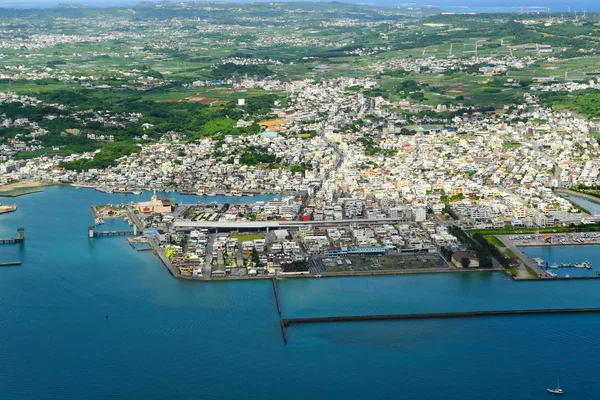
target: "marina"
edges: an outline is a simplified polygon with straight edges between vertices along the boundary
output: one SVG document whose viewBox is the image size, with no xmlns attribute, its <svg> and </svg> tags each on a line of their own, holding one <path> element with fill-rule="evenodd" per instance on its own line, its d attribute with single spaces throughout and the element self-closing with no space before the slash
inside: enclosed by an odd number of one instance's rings
<svg viewBox="0 0 600 400">
<path fill-rule="evenodd" d="M 600 271 L 598 261 L 594 262 L 591 260 L 597 260 L 600 249 L 600 245 L 572 245 L 570 246 L 532 246 L 522 247 L 525 257 L 535 263 L 546 273 L 552 277 L 557 278 L 600 278 Z"/>
</svg>

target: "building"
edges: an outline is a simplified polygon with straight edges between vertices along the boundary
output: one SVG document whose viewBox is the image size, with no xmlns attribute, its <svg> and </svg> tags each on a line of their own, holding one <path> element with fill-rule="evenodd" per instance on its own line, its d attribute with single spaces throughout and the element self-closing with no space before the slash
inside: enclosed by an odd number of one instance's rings
<svg viewBox="0 0 600 400">
<path fill-rule="evenodd" d="M 451 259 L 453 265 L 459 268 L 462 268 L 461 259 L 465 258 L 469 260 L 469 268 L 475 267 L 479 267 L 479 261 L 476 256 L 474 252 L 468 251 L 458 251 L 453 253 Z"/>
<path fill-rule="evenodd" d="M 170 200 L 166 198 L 158 199 L 155 192 L 150 201 L 146 202 L 141 202 L 135 203 L 135 207 L 138 212 L 143 213 L 168 213 L 173 212 L 174 206 Z"/>
</svg>

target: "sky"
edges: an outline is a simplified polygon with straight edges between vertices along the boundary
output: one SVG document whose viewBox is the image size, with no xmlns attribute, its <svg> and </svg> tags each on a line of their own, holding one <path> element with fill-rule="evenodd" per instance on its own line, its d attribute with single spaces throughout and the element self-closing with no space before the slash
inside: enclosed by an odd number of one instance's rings
<svg viewBox="0 0 600 400">
<path fill-rule="evenodd" d="M 460 11 L 462 7 L 466 11 L 504 11 L 518 11 L 522 8 L 533 7 L 541 7 L 545 8 L 549 7 L 551 11 L 558 12 L 566 12 L 570 6 L 571 11 L 581 11 L 585 10 L 589 12 L 594 11 L 600 12 L 600 0 L 490 0 L 483 2 L 480 0 L 427 0 L 423 2 L 409 2 L 393 0 L 345 0 L 344 2 L 387 7 L 396 7 L 400 5 L 407 6 L 432 6 L 453 11 Z M 43 7 L 50 7 L 62 3 L 68 3 L 92 6 L 125 6 L 137 3 L 140 0 L 0 0 L 0 7 L 32 8 Z M 244 2 L 244 0 L 236 0 L 230 2 Z M 148 0 L 150 1 L 159 2 L 159 0 Z"/>
</svg>

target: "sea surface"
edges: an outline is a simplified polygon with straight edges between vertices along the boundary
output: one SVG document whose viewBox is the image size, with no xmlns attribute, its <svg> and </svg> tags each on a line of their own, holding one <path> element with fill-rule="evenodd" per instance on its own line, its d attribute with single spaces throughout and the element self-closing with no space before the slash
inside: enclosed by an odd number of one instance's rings
<svg viewBox="0 0 600 400">
<path fill-rule="evenodd" d="M 600 391 L 600 315 L 560 315 L 299 325 L 288 327 L 288 345 L 283 344 L 271 281 L 205 283 L 174 280 L 157 258 L 149 252 L 135 252 L 123 237 L 87 239 L 87 224 L 94 221 L 89 208 L 93 204 L 120 203 L 150 196 L 111 195 L 84 189 L 52 187 L 41 193 L 16 198 L 19 211 L 0 216 L 0 237 L 14 236 L 18 226 L 25 226 L 26 242 L 22 245 L 0 245 L 0 261 L 23 261 L 21 267 L 0 267 L 0 398 L 4 400 L 58 399 L 159 399 L 304 399 L 428 399 L 462 400 L 549 399 L 546 388 L 555 387 L 559 378 L 567 399 L 595 399 Z M 513 282 L 501 273 L 472 273 L 288 280 L 278 282 L 284 317 L 292 317 L 562 307 L 598 307 L 600 303 L 600 281 Z M 125 226 L 122 220 L 107 221 L 106 229 Z"/>
</svg>

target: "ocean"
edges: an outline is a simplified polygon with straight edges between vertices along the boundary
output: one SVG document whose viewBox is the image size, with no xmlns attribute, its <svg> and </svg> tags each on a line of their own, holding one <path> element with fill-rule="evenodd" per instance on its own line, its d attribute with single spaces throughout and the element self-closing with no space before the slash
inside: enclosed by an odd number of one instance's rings
<svg viewBox="0 0 600 400">
<path fill-rule="evenodd" d="M 123 237 L 87 239 L 87 224 L 93 222 L 90 205 L 125 202 L 149 196 L 118 195 L 65 187 L 49 187 L 44 192 L 16 198 L 19 211 L 0 216 L 0 237 L 13 236 L 18 226 L 25 226 L 26 242 L 22 245 L 0 245 L 0 261 L 23 261 L 21 267 L 0 267 L 0 391 L 2 400 L 63 399 L 338 399 L 534 399 L 549 398 L 546 389 L 560 383 L 569 399 L 594 399 L 600 391 L 597 373 L 600 369 L 600 315 L 559 315 L 301 325 L 288 327 L 288 344 L 283 344 L 271 281 L 254 281 L 207 283 L 175 280 L 152 253 L 134 251 Z M 597 307 L 600 303 L 599 281 L 513 282 L 501 273 L 472 273 L 288 280 L 278 282 L 284 317 L 291 317 L 558 307 Z M 123 227 L 123 221 L 107 221 L 106 228 Z"/>
</svg>

